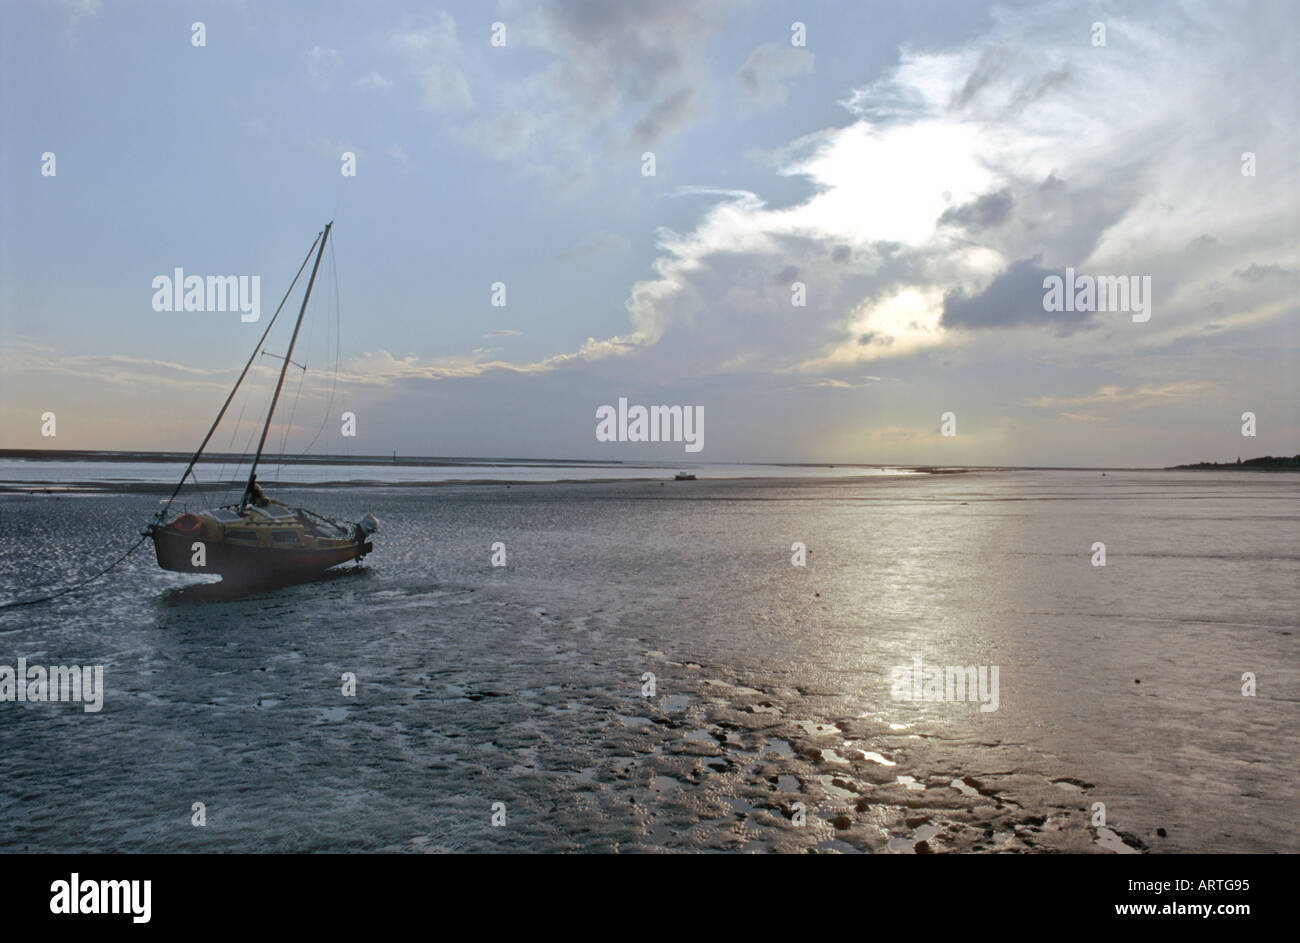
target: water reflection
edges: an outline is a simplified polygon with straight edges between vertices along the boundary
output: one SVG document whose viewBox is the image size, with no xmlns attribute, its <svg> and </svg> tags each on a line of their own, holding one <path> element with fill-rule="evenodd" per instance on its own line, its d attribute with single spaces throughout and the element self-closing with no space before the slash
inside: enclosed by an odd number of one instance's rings
<svg viewBox="0 0 1300 943">
<path fill-rule="evenodd" d="M 225 580 L 201 583 L 164 590 L 156 597 L 160 603 L 170 606 L 179 606 L 250 599 L 285 588 L 307 584 L 330 584 L 338 581 L 363 578 L 371 574 L 368 566 L 355 566 L 325 571 L 321 574 L 301 578 L 271 579 L 249 582 L 234 582 Z"/>
</svg>

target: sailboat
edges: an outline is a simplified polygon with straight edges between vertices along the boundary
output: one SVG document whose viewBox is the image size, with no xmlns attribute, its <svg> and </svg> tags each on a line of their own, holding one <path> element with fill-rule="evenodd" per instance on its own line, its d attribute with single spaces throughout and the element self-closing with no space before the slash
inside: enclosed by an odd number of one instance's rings
<svg viewBox="0 0 1300 943">
<path fill-rule="evenodd" d="M 245 583 L 289 582 L 310 578 L 344 562 L 361 559 L 374 549 L 369 536 L 378 530 L 378 521 L 369 512 L 353 524 L 341 523 L 314 512 L 269 498 L 257 483 L 256 474 L 330 231 L 332 221 L 317 236 L 284 298 L 286 302 L 314 249 L 316 256 L 290 343 L 283 361 L 242 499 L 236 504 L 184 513 L 165 523 L 166 514 L 210 441 L 269 334 L 285 303 L 281 302 L 230 393 L 169 499 L 141 535 L 152 537 L 159 567 L 174 572 L 218 574 L 226 581 Z"/>
</svg>

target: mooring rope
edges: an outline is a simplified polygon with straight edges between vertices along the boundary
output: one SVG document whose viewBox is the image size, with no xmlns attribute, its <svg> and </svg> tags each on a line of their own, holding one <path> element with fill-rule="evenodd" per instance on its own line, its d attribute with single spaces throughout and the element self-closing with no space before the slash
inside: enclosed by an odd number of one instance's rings
<svg viewBox="0 0 1300 943">
<path fill-rule="evenodd" d="M 116 567 L 126 559 L 150 536 L 146 533 L 120 557 L 110 565 L 93 576 L 53 594 L 32 599 L 0 603 L 0 609 L 12 608 L 46 602 L 70 593 L 100 578 Z"/>
</svg>

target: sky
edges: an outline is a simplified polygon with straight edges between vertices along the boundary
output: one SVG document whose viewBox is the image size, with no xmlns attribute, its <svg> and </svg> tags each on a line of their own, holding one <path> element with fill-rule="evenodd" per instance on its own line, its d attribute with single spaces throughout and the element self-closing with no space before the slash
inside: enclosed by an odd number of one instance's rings
<svg viewBox="0 0 1300 943">
<path fill-rule="evenodd" d="M 710 2 L 255 3 L 208 0 L 203 4 L 4 0 L 0 19 L 0 448 L 191 450 L 196 447 L 323 224 L 335 223 L 299 345 L 270 448 L 341 453 L 679 461 L 1148 466 L 1300 452 L 1300 279 L 1297 108 L 1300 7 L 1287 3 Z M 260 276 L 261 320 L 226 311 L 155 311 L 153 281 L 179 267 L 187 274 Z M 704 443 L 598 441 L 596 410 L 619 401 L 701 410 Z M 1149 284 L 1146 311 L 1045 309 L 1045 280 L 1068 272 Z M 216 447 L 242 445 L 280 367 L 262 355 L 250 375 L 236 426 Z M 344 436 L 342 412 L 355 414 L 355 436 Z"/>
</svg>

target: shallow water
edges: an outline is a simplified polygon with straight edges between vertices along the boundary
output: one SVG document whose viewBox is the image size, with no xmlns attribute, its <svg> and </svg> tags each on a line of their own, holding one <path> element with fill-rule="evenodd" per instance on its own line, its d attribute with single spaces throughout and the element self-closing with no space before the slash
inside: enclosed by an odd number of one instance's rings
<svg viewBox="0 0 1300 943">
<path fill-rule="evenodd" d="M 0 849 L 37 851 L 605 850 L 878 851 L 1013 850 L 1300 851 L 1294 823 L 1300 768 L 1300 669 L 1295 636 L 1300 600 L 1300 481 L 1290 475 L 1172 472 L 978 472 L 961 475 L 807 481 L 618 482 L 303 490 L 275 494 L 344 520 L 372 510 L 382 522 L 373 556 L 329 580 L 232 599 L 190 577 L 158 571 L 147 544 L 101 582 L 45 605 L 0 611 L 0 663 L 104 665 L 107 696 L 99 714 L 68 704 L 0 703 Z M 38 496 L 0 495 L 0 599 L 26 595 L 96 569 L 127 546 L 157 504 L 155 495 Z M 999 667 L 998 710 L 981 712 L 977 703 L 894 700 L 890 672 L 919 654 L 927 665 Z M 808 545 L 808 566 L 791 566 L 792 542 Z M 1106 542 L 1107 566 L 1091 566 L 1093 541 Z M 506 544 L 507 566 L 490 566 L 493 542 Z M 1242 675 L 1257 674 L 1258 696 L 1242 697 Z M 193 802 L 206 804 L 207 826 L 191 825 Z M 355 697 L 340 692 L 344 672 L 357 674 Z M 1094 803 L 1105 803 L 1105 828 L 1093 826 Z M 496 802 L 504 803 L 505 826 L 491 824 Z"/>
</svg>

